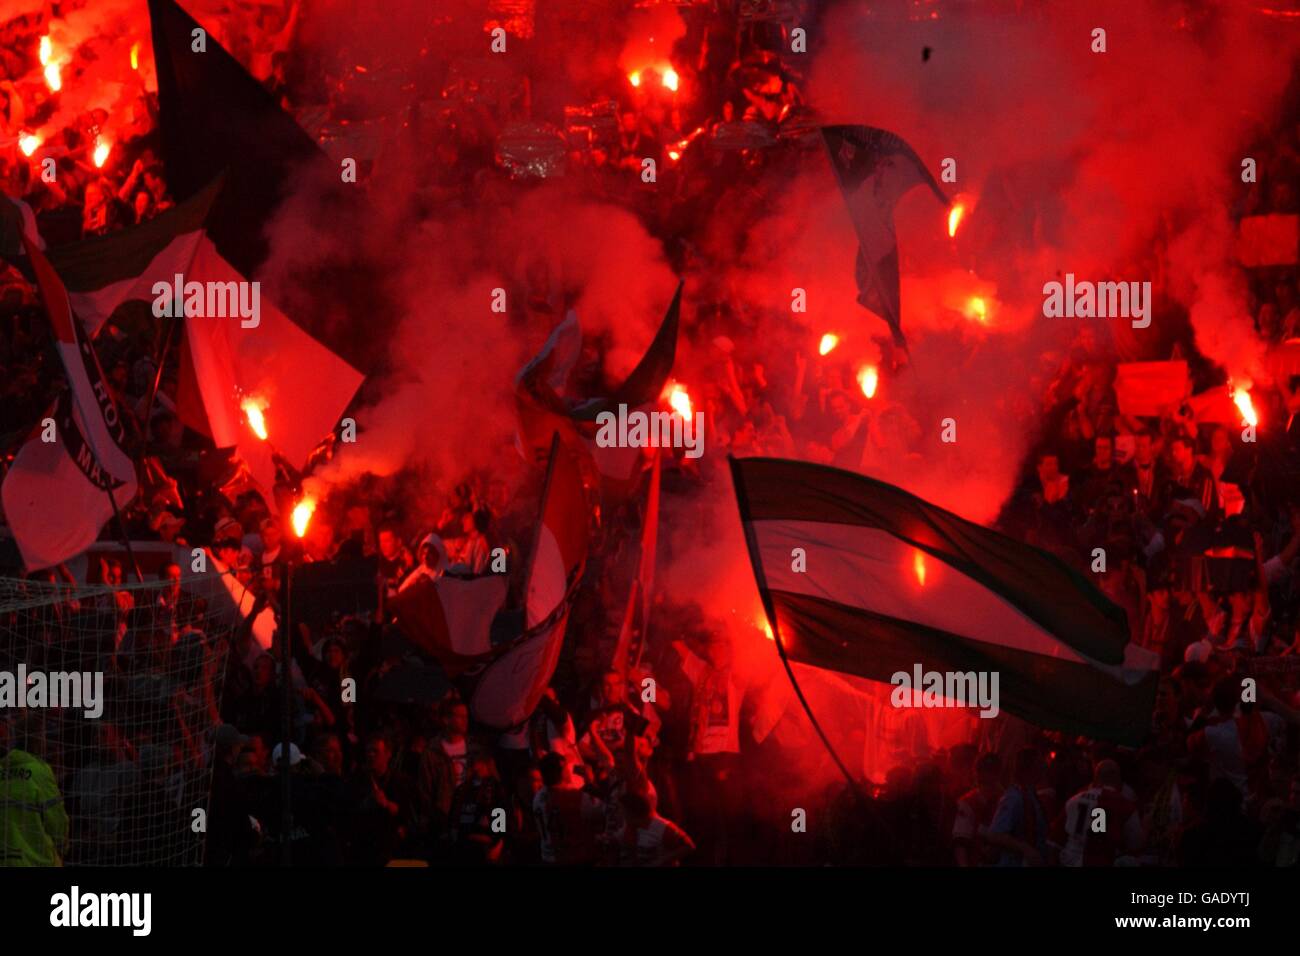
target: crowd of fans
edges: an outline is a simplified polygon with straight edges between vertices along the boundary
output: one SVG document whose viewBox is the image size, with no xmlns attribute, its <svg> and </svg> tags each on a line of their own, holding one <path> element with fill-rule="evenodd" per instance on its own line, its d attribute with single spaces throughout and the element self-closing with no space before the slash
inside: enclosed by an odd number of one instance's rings
<svg viewBox="0 0 1300 956">
<path fill-rule="evenodd" d="M 303 474 L 283 462 L 276 492 L 265 496 L 233 460 L 184 427 L 175 413 L 176 372 L 155 327 L 114 317 L 95 343 L 117 399 L 130 415 L 142 466 L 141 495 L 103 535 L 201 549 L 256 599 L 246 624 L 213 641 L 215 607 L 185 590 L 181 566 L 167 559 L 151 587 L 132 586 L 134 556 L 123 554 L 87 575 L 120 588 L 104 607 L 117 621 L 110 671 L 123 681 L 151 670 L 172 674 L 180 733 L 167 747 L 130 723 L 105 721 L 94 749 L 65 752 L 63 788 L 85 792 L 87 775 L 121 818 L 149 813 L 184 830 L 193 800 L 169 783 L 186 765 L 212 772 L 205 860 L 215 866 L 279 862 L 286 840 L 296 863 L 380 865 L 402 860 L 470 864 L 882 863 L 984 865 L 1294 865 L 1300 856 L 1300 666 L 1300 425 L 1300 381 L 1294 375 L 1253 393 L 1262 419 L 1251 442 L 1240 427 L 1200 423 L 1188 403 L 1153 418 L 1121 415 L 1115 389 L 1117 356 L 1089 325 L 1042 380 L 1040 433 L 998 527 L 1084 570 L 1128 615 L 1134 642 L 1160 656 L 1162 675 L 1150 741 L 1136 750 L 1044 732 L 1004 715 L 967 741 L 938 747 L 920 733 L 894 749 L 888 772 L 845 788 L 770 735 L 763 691 L 735 665 L 741 644 L 763 636 L 716 612 L 658 597 L 638 664 L 613 657 L 644 518 L 637 503 L 604 502 L 558 670 L 534 716 L 505 733 L 474 725 L 459 681 L 433 680 L 392 690 L 402 677 L 431 667 L 395 624 L 386 604 L 416 578 L 485 573 L 494 548 L 525 556 L 535 527 L 541 477 L 530 463 L 503 458 L 496 471 L 445 476 L 409 468 L 390 478 L 361 480 L 323 500 L 302 541 L 287 534 L 284 517 Z M 716 185 L 769 162 L 800 113 L 799 79 L 779 58 L 784 24 L 723 14 L 693 24 L 674 59 L 699 94 L 683 106 L 647 78 L 611 89 L 613 126 L 586 108 L 581 143 L 566 130 L 567 174 L 635 211 L 677 257 L 704 272 L 698 247 L 678 234 L 686 209 L 716 200 Z M 684 328 L 691 398 L 705 414 L 711 453 L 698 462 L 665 453 L 664 493 L 688 511 L 731 453 L 798 457 L 853 468 L 916 450 L 920 426 L 902 403 L 865 396 L 850 362 L 815 357 L 788 313 L 759 314 L 721 295 L 694 302 Z M 107 117 L 88 114 L 61 131 L 57 185 L 44 183 L 16 142 L 0 151 L 3 191 L 31 206 L 49 243 L 110 232 L 153 217 L 171 202 L 157 156 L 154 96 L 140 89 L 137 132 L 118 126 L 111 161 L 98 168 L 88 152 Z M 521 188 L 495 139 L 510 122 L 543 118 L 546 103 L 523 89 L 447 107 L 425 202 L 463 201 L 466 191 Z M 33 289 L 11 269 L 0 289 L 0 450 L 7 461 L 60 386 Z M 371 560 L 380 580 L 375 610 L 294 622 L 287 675 L 278 633 L 263 647 L 252 624 L 263 607 L 277 607 L 285 566 L 339 558 Z M 12 81 L 0 82 L 0 144 L 52 111 L 32 58 L 46 22 L 31 16 L 0 24 L 0 56 Z M 343 85 L 293 59 L 294 5 L 263 25 L 284 46 L 241 56 L 289 108 L 333 107 Z M 1285 266 L 1252 276 L 1260 341 L 1276 346 L 1300 333 L 1297 269 Z M 1279 159 L 1269 189 L 1250 190 L 1238 213 L 1294 212 L 1296 172 Z M 660 160 L 670 188 L 628 195 L 611 177 L 651 156 Z M 89 834 L 70 807 L 87 859 L 150 859 L 116 845 L 112 825 Z M 574 387 L 598 395 L 607 341 L 589 341 Z M 543 304 L 557 297 L 544 274 L 527 274 L 515 300 Z M 1293 134 L 1278 132 L 1261 153 L 1299 155 Z M 292 828 L 283 817 L 281 762 L 290 765 Z M 30 574 L 33 581 L 71 583 L 63 568 Z M 790 827 L 793 806 L 807 809 L 807 833 Z M 1197 362 L 1201 386 L 1219 384 L 1209 363 Z M 282 762 L 287 682 L 291 744 Z M 514 605 L 524 561 L 510 560 Z M 1090 826 L 1098 806 L 1112 823 L 1100 834 Z M 1258 694 L 1243 700 L 1242 677 L 1258 679 Z M 882 341 L 887 371 L 902 362 Z M 11 726 L 9 742 L 39 743 Z M 306 470 L 333 453 L 328 440 Z M 93 610 L 69 599 L 68 615 Z"/>
</svg>

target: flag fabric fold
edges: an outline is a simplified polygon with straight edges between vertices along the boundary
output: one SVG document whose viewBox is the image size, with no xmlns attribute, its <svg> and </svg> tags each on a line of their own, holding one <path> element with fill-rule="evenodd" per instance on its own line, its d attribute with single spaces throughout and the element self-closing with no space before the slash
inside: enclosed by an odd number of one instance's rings
<svg viewBox="0 0 1300 956">
<path fill-rule="evenodd" d="M 626 405 L 629 410 L 648 410 L 658 404 L 675 361 L 683 283 L 679 283 L 669 307 L 652 342 L 628 378 L 609 396 L 572 402 L 563 398 L 563 388 L 581 347 L 581 331 L 576 314 L 571 309 L 540 351 L 516 376 L 516 404 L 518 416 L 518 446 L 528 460 L 539 460 L 546 454 L 555 433 L 580 456 L 580 463 L 586 473 L 594 475 L 604 498 L 616 501 L 626 498 L 637 486 L 645 459 L 643 449 L 631 447 L 601 447 L 595 440 L 595 422 L 601 412 L 617 413 L 618 406 Z"/>
<path fill-rule="evenodd" d="M 906 341 L 901 328 L 898 249 L 894 223 L 894 210 L 901 197 L 915 186 L 927 185 L 946 208 L 950 202 L 917 155 L 903 139 L 889 131 L 861 125 L 822 126 L 822 133 L 834 171 L 859 240 L 859 247 L 855 264 L 855 277 L 859 291 L 858 302 L 881 318 L 889 325 L 895 344 L 906 349 Z"/>
<path fill-rule="evenodd" d="M 195 196 L 218 174 L 226 180 L 206 219 L 206 235 L 192 266 L 193 277 L 206 282 L 255 280 L 269 253 L 268 228 L 280 204 L 317 171 L 328 183 L 329 158 L 257 80 L 206 32 L 204 52 L 193 51 L 194 35 L 203 27 L 172 0 L 149 0 L 159 97 L 159 125 L 167 183 L 180 200 Z M 260 325 L 246 329 L 226 322 L 186 318 L 179 411 L 185 423 L 210 436 L 219 447 L 235 447 L 259 483 L 268 490 L 274 479 L 273 451 L 297 467 L 335 425 L 363 381 L 360 339 L 373 344 L 373 336 L 342 336 L 328 317 L 341 306 L 334 285 L 376 307 L 375 284 L 352 280 L 353 273 L 341 267 L 332 276 L 331 290 L 320 289 L 301 324 L 291 319 L 263 297 Z M 254 434 L 241 408 L 246 400 L 263 408 L 268 434 L 265 442 Z"/>
<path fill-rule="evenodd" d="M 1138 745 L 1148 735 L 1158 673 L 1154 656 L 1130 643 L 1126 615 L 1083 576 L 1049 554 L 968 521 L 883 482 L 825 466 L 775 459 L 732 459 L 732 474 L 749 552 L 766 613 L 790 660 L 882 681 L 920 665 L 924 671 L 998 673 L 1001 709 L 1043 727 Z"/>
<path fill-rule="evenodd" d="M 389 603 L 403 634 L 416 645 L 440 662 L 449 677 L 455 677 L 492 656 L 491 627 L 494 618 L 504 605 L 508 582 L 504 575 L 491 574 L 472 578 L 445 575 L 435 580 L 423 576 L 402 589 Z"/>
<path fill-rule="evenodd" d="M 67 287 L 74 312 L 89 334 L 94 336 L 103 324 L 125 303 L 132 301 L 155 301 L 154 284 L 161 281 L 172 285 L 177 274 L 190 278 L 191 265 L 205 236 L 205 221 L 223 185 L 222 177 L 217 177 L 189 199 L 139 225 L 103 236 L 94 237 L 51 250 L 50 259 Z"/>
<path fill-rule="evenodd" d="M 584 571 L 588 551 L 590 512 L 577 462 L 571 451 L 556 438 L 552 442 L 539 528 L 529 566 L 525 595 L 525 630 L 522 637 L 485 667 L 470 697 L 471 714 L 481 723 L 503 729 L 517 726 L 529 717 L 538 704 L 558 662 L 575 589 Z"/>
<path fill-rule="evenodd" d="M 77 555 L 91 545 L 114 512 L 132 500 L 138 488 L 135 464 L 126 447 L 126 427 L 89 338 L 74 315 L 69 295 L 57 273 L 34 240 L 29 238 L 25 246 L 69 385 L 54 412 L 54 441 L 46 441 L 43 427 L 20 448 L 0 490 L 6 518 L 26 567 L 31 570 L 52 566 Z"/>
<path fill-rule="evenodd" d="M 214 242 L 228 262 L 245 275 L 253 276 L 269 252 L 265 229 L 269 215 L 292 190 L 295 177 L 301 177 L 310 165 L 326 163 L 325 153 L 252 75 L 205 30 L 203 53 L 193 50 L 195 32 L 204 28 L 173 0 L 148 0 L 158 85 L 161 149 L 168 186 L 176 199 L 188 199 L 224 172 L 230 180 L 213 210 L 208 229 Z"/>
<path fill-rule="evenodd" d="M 185 342 L 194 377 L 190 379 L 182 365 L 182 390 L 189 385 L 201 399 L 202 417 L 191 402 L 180 403 L 192 423 L 205 428 L 219 447 L 236 447 L 250 466 L 265 454 L 266 443 L 297 467 L 336 425 L 364 379 L 360 372 L 298 325 L 263 295 L 258 326 L 245 328 L 239 320 L 185 315 Z M 243 278 L 209 241 L 203 241 L 197 251 L 188 278 L 217 283 L 240 282 Z M 241 408 L 244 399 L 254 400 L 263 410 L 268 439 L 264 443 L 252 430 Z"/>
<path fill-rule="evenodd" d="M 663 390 L 674 365 L 684 282 L 680 280 L 672 300 L 652 342 L 636 366 L 611 397 L 587 400 L 577 405 L 572 412 L 574 419 L 593 423 L 602 412 L 617 412 L 619 405 L 626 405 L 630 409 L 655 404 Z"/>
</svg>

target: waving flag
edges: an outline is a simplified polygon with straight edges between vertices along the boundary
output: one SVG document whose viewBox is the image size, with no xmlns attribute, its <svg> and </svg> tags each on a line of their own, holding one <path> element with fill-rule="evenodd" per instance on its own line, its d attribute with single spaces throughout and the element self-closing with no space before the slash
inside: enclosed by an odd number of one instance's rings
<svg viewBox="0 0 1300 956">
<path fill-rule="evenodd" d="M 1155 656 L 1130 643 L 1125 614 L 1086 579 L 1049 554 L 972 523 L 893 486 L 835 468 L 778 459 L 732 459 L 732 474 L 751 560 L 769 621 L 789 660 L 882 681 L 920 665 L 923 671 L 998 673 L 1001 708 L 1040 726 L 1130 744 L 1140 744 L 1149 732 L 1157 677 Z M 803 566 L 794 556 L 802 548 Z"/>
<path fill-rule="evenodd" d="M 633 370 L 611 397 L 586 400 L 576 405 L 572 412 L 574 419 L 593 423 L 602 412 L 616 412 L 620 404 L 632 409 L 657 403 L 674 365 L 679 324 L 681 300 L 684 283 L 680 281 L 660 327 L 646 352 Z"/>
<path fill-rule="evenodd" d="M 94 237 L 49 251 L 50 259 L 67 288 L 73 310 L 86 332 L 93 337 L 101 327 L 120 307 L 129 302 L 154 302 L 153 285 L 160 280 L 172 284 L 177 273 L 190 278 L 191 265 L 204 238 L 204 222 L 223 184 L 219 177 L 190 199 L 139 225 L 104 236 Z"/>
<path fill-rule="evenodd" d="M 569 309 L 563 322 L 554 329 L 537 355 L 520 370 L 515 379 L 516 404 L 519 421 L 517 441 L 521 453 L 529 460 L 542 461 L 549 452 L 553 435 L 558 431 L 567 443 L 574 447 L 578 440 L 567 406 L 562 398 L 569 375 L 579 356 L 581 347 L 581 331 L 576 313 Z"/>
<path fill-rule="evenodd" d="M 641 448 L 599 446 L 594 439 L 596 417 L 605 410 L 616 414 L 620 403 L 632 410 L 656 407 L 674 365 L 683 285 L 680 281 L 670 306 L 647 351 L 632 372 L 612 396 L 573 402 L 563 398 L 563 387 L 580 350 L 581 333 L 576 314 L 570 310 L 564 322 L 555 329 L 539 353 L 516 375 L 516 401 L 519 419 L 518 443 L 526 458 L 540 459 L 549 447 L 553 435 L 558 433 L 564 442 L 582 455 L 585 470 L 596 474 L 604 498 L 618 500 L 630 494 L 638 483 L 645 457 Z"/>
<path fill-rule="evenodd" d="M 571 452 L 557 438 L 553 439 L 543 500 L 541 520 L 528 571 L 525 602 L 525 633 L 514 645 L 486 667 L 471 696 L 471 709 L 475 719 L 490 726 L 504 729 L 519 725 L 532 714 L 555 670 L 562 646 L 573 594 L 584 570 L 588 551 L 590 513 L 577 464 Z"/>
<path fill-rule="evenodd" d="M 246 328 L 242 319 L 184 314 L 177 410 L 183 423 L 210 438 L 218 448 L 235 448 L 266 491 L 273 485 L 272 449 L 297 466 L 335 426 L 363 380 L 362 374 L 300 327 L 263 294 L 256 324 Z M 92 336 L 113 313 L 128 303 L 155 301 L 155 283 L 200 283 L 207 289 L 247 281 L 217 248 L 205 224 L 225 187 L 219 177 L 197 194 L 154 219 L 130 229 L 63 247 L 49 255 L 67 285 L 72 305 L 85 330 Z M 267 436 L 263 439 L 253 429 L 243 406 L 250 401 L 261 410 Z"/>
<path fill-rule="evenodd" d="M 834 170 L 859 239 L 855 275 L 859 291 L 858 302 L 886 321 L 896 344 L 906 349 L 906 341 L 901 330 L 898 251 L 894 222 L 894 210 L 900 198 L 916 185 L 928 185 L 945 208 L 949 201 L 924 165 L 908 144 L 894 133 L 866 126 L 826 126 L 821 129 Z"/>
<path fill-rule="evenodd" d="M 26 567 L 31 570 L 52 566 L 79 554 L 92 544 L 117 507 L 125 506 L 137 493 L 135 464 L 125 447 L 125 427 L 89 338 L 74 318 L 67 290 L 33 238 L 28 240 L 25 248 L 49 319 L 68 382 L 68 391 L 60 398 L 55 413 L 55 441 L 46 443 L 38 433 L 20 448 L 0 490 L 6 517 Z"/>
<path fill-rule="evenodd" d="M 268 447 L 273 449 L 298 467 L 322 439 L 335 427 L 363 380 L 362 374 L 279 310 L 266 296 L 262 296 L 259 325 L 247 328 L 234 319 L 186 317 L 186 360 L 182 365 L 179 404 L 183 421 L 209 434 L 218 447 L 235 447 L 264 487 L 270 487 L 270 477 L 256 465 L 267 460 Z M 242 282 L 242 277 L 208 240 L 199 246 L 188 278 L 217 283 Z M 252 402 L 261 409 L 266 435 L 264 440 L 253 427 L 244 404 Z"/>
</svg>

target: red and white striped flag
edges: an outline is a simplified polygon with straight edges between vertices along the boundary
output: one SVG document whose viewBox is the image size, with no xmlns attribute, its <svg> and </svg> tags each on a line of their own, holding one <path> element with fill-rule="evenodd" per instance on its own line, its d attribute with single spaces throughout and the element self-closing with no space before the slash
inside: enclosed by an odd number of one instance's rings
<svg viewBox="0 0 1300 956">
<path fill-rule="evenodd" d="M 486 667 L 471 696 L 471 709 L 476 721 L 502 729 L 516 726 L 531 716 L 554 672 L 562 646 L 573 594 L 585 566 L 589 544 L 590 509 L 574 455 L 557 439 L 553 439 L 540 524 L 527 578 L 524 634 L 517 643 Z"/>
<path fill-rule="evenodd" d="M 390 603 L 400 629 L 407 638 L 439 661 L 449 677 L 455 677 L 492 656 L 491 627 L 494 618 L 504 605 L 507 588 L 506 575 L 489 574 L 471 578 L 444 575 L 435 580 L 427 577 L 418 578 L 399 592 Z"/>
<path fill-rule="evenodd" d="M 52 566 L 79 554 L 92 544 L 113 513 L 113 500 L 122 508 L 137 494 L 136 466 L 125 448 L 125 428 L 88 336 L 74 319 L 67 290 L 34 239 L 28 238 L 25 244 L 68 380 L 68 389 L 56 406 L 54 442 L 44 441 L 43 428 L 21 447 L 0 491 L 6 517 L 26 567 L 31 570 Z"/>
</svg>

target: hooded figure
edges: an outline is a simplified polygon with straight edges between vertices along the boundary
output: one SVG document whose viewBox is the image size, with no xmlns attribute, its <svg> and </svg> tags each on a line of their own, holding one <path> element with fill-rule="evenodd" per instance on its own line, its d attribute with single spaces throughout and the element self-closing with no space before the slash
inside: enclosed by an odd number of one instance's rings
<svg viewBox="0 0 1300 956">
<path fill-rule="evenodd" d="M 415 569 L 408 575 L 399 588 L 399 593 L 405 590 L 421 577 L 426 577 L 435 581 L 446 573 L 449 564 L 446 547 L 440 536 L 435 533 L 428 533 L 418 546 L 418 560 Z"/>
</svg>

